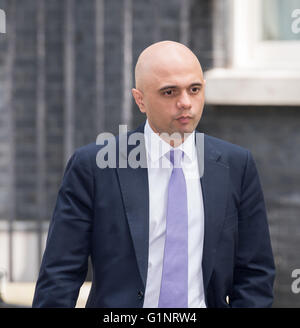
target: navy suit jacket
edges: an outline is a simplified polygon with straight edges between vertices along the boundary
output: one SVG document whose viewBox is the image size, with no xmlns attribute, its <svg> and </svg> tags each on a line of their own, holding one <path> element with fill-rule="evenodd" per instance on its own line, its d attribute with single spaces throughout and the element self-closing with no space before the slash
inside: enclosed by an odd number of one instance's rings
<svg viewBox="0 0 300 328">
<path fill-rule="evenodd" d="M 147 168 L 99 168 L 96 163 L 96 157 L 100 147 L 94 143 L 76 150 L 67 165 L 57 199 L 52 219 L 50 223 L 47 241 L 34 296 L 33 307 L 74 307 L 78 297 L 79 290 L 86 277 L 89 255 L 93 266 L 93 281 L 86 307 L 117 307 L 131 308 L 143 306 L 147 275 L 149 238 L 149 204 Z M 204 207 L 204 241 L 202 262 L 205 298 L 208 307 L 268 307 L 272 305 L 273 297 L 273 283 L 275 271 L 263 194 L 254 160 L 248 150 L 213 137 L 204 134 L 204 174 L 201 179 Z M 143 132 L 144 124 L 135 131 Z M 128 145 L 128 152 L 135 147 Z"/>
</svg>

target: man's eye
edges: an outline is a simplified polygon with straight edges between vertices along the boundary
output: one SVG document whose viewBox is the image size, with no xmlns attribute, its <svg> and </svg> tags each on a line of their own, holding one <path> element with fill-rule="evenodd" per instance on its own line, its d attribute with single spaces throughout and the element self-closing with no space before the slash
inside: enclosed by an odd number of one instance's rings
<svg viewBox="0 0 300 328">
<path fill-rule="evenodd" d="M 167 90 L 163 92 L 164 95 L 171 96 L 173 94 L 173 90 Z"/>
<path fill-rule="evenodd" d="M 198 93 L 200 90 L 200 88 L 198 87 L 193 87 L 192 89 L 191 87 L 191 92 L 194 93 Z"/>
</svg>

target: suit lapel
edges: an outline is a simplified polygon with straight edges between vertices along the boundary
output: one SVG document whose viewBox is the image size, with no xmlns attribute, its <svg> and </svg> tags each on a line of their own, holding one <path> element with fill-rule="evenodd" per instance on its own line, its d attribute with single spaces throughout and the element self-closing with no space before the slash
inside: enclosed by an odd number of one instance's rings
<svg viewBox="0 0 300 328">
<path fill-rule="evenodd" d="M 124 205 L 135 252 L 138 266 L 141 277 L 145 287 L 146 283 L 148 264 L 149 225 L 149 202 L 148 177 L 147 168 L 145 167 L 134 168 L 130 167 L 127 160 L 127 168 L 120 168 L 117 164 L 117 172 L 119 180 L 121 192 L 123 197 Z M 127 155 L 137 146 L 129 145 L 127 151 L 120 151 L 120 157 L 123 156 L 123 161 L 129 157 Z M 145 153 L 143 150 L 141 153 L 141 160 L 144 164 L 146 162 Z M 135 132 L 143 133 L 144 125 L 141 125 Z M 144 138 L 139 146 L 145 149 Z M 119 149 L 120 142 L 120 138 L 117 143 Z M 128 137 L 123 135 L 123 139 Z"/>
<path fill-rule="evenodd" d="M 228 186 L 228 173 L 229 171 L 227 166 L 219 161 L 221 157 L 221 153 L 215 150 L 209 142 L 208 138 L 204 134 L 204 173 L 201 179 L 201 183 L 204 207 L 204 234 L 203 257 L 202 264 L 203 274 L 204 290 L 206 291 L 213 269 L 218 241 L 225 216 Z M 199 152 L 199 147 L 197 147 L 198 151 L 198 162 L 201 155 Z"/>
</svg>

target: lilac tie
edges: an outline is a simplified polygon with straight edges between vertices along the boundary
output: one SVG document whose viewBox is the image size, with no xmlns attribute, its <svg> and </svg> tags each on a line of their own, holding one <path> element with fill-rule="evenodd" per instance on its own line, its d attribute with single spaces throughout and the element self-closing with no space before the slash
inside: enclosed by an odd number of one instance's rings
<svg viewBox="0 0 300 328">
<path fill-rule="evenodd" d="M 181 166 L 181 161 L 183 154 L 180 150 L 170 150 L 170 160 L 173 166 L 172 174 L 169 181 L 168 192 L 165 242 L 163 266 L 161 286 L 158 307 L 163 308 L 167 308 L 171 307 L 176 308 L 188 308 L 188 220 L 187 197 L 185 178 Z"/>
</svg>

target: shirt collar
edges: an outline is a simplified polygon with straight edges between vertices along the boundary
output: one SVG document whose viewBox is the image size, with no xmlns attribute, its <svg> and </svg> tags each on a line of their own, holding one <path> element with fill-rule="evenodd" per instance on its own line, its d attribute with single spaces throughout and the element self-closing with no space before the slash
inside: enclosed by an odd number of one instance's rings
<svg viewBox="0 0 300 328">
<path fill-rule="evenodd" d="M 156 162 L 158 160 L 172 149 L 175 149 L 167 143 L 154 132 L 147 119 L 144 130 L 146 150 L 152 162 Z M 184 154 L 184 162 L 186 159 L 189 163 L 194 160 L 196 155 L 195 140 L 195 131 L 193 131 L 187 139 L 181 145 L 175 148 L 182 150 Z"/>
</svg>

